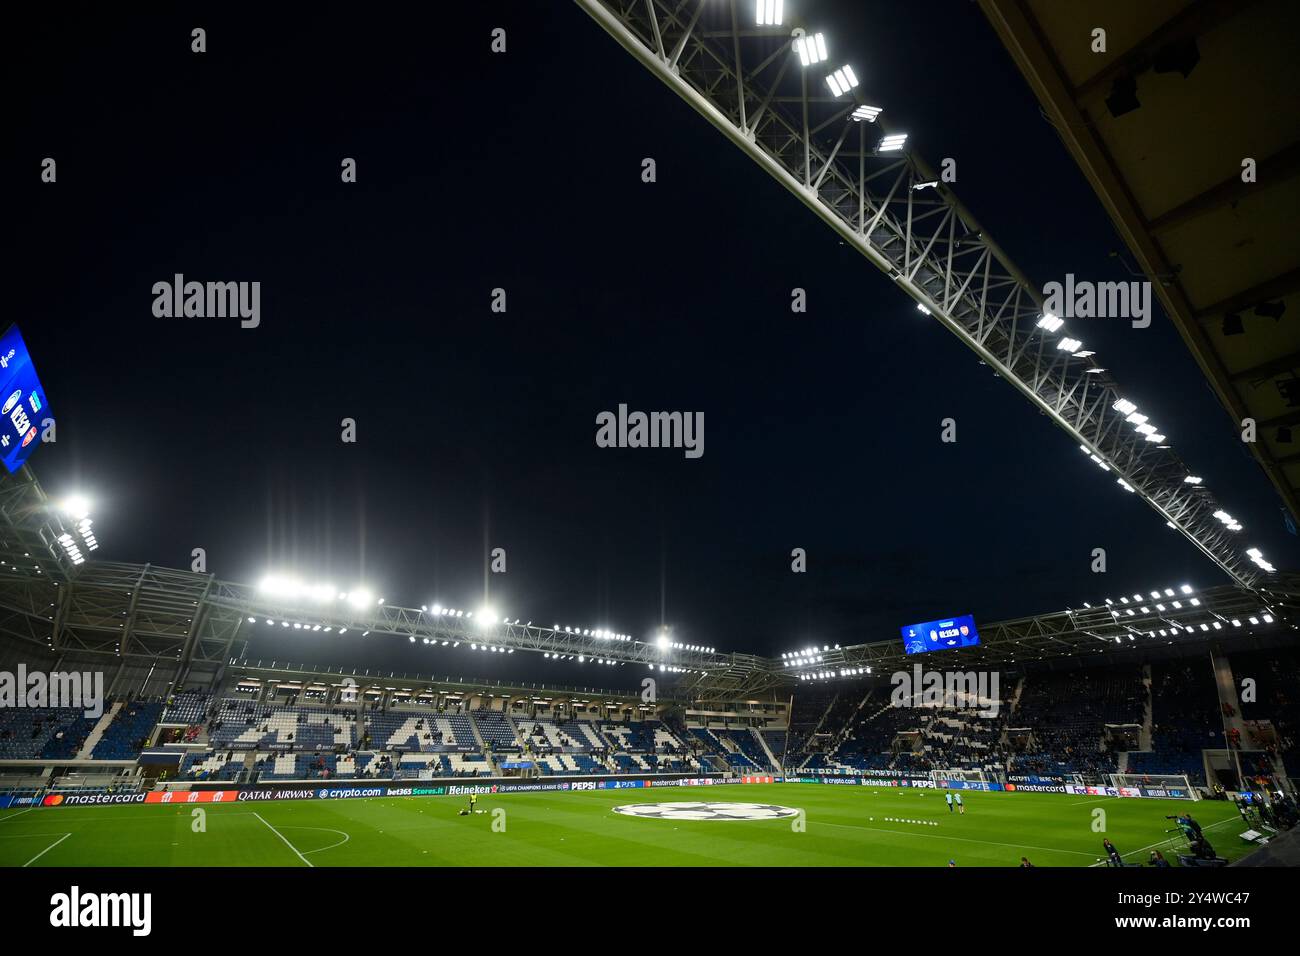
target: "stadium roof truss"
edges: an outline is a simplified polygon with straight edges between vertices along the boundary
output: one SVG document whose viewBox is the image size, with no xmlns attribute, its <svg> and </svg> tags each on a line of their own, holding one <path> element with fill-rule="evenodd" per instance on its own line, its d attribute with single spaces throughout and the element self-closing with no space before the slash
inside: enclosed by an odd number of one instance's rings
<svg viewBox="0 0 1300 956">
<path fill-rule="evenodd" d="M 343 601 L 322 605 L 270 595 L 255 586 L 221 581 L 209 574 L 143 565 L 93 561 L 74 566 L 58 545 L 59 519 L 29 468 L 0 481 L 0 636 L 40 647 L 59 660 L 113 659 L 174 668 L 173 684 L 216 679 L 224 672 L 327 675 L 321 667 L 245 661 L 236 647 L 257 629 L 273 627 L 312 631 L 330 629 L 402 637 L 413 643 L 468 645 L 482 651 L 535 653 L 597 665 L 629 665 L 664 684 L 664 698 L 740 699 L 809 679 L 853 676 L 852 670 L 900 665 L 905 659 L 900 638 L 823 650 L 814 663 L 661 645 L 657 640 L 616 639 L 570 629 L 499 622 L 485 628 L 468 618 L 442 616 L 423 610 L 376 603 L 361 610 Z M 1271 576 L 1269 590 L 1227 585 L 1197 592 L 1150 592 L 1150 601 L 1137 594 L 1100 605 L 981 625 L 982 645 L 942 656 L 959 667 L 1006 665 L 1096 652 L 1112 654 L 1142 641 L 1176 643 L 1291 626 L 1300 602 L 1300 575 L 1286 572 Z"/>
<path fill-rule="evenodd" d="M 810 76 L 792 48 L 793 26 L 755 27 L 750 3 L 740 12 L 736 0 L 576 0 L 579 6 L 646 67 L 824 221 L 1026 398 L 1239 584 L 1253 586 L 1264 574 L 1237 546 L 1234 533 L 1214 514 L 1223 510 L 1205 486 L 1185 481 L 1192 472 L 1168 445 L 1132 428 L 1123 390 L 1093 358 L 1062 348 L 1038 322 L 1043 316 L 1041 292 L 1021 272 L 923 159 L 910 149 L 882 150 L 877 140 L 891 131 L 886 115 L 870 121 L 854 119 L 853 111 L 869 105 L 855 94 L 832 97 L 821 80 L 837 60 Z"/>
<path fill-rule="evenodd" d="M 981 645 L 936 655 L 905 655 L 901 639 L 822 650 L 816 663 L 801 663 L 793 658 L 783 662 L 783 669 L 797 680 L 803 675 L 845 676 L 845 672 L 870 667 L 873 672 L 910 663 L 968 668 L 1014 666 L 1061 657 L 1081 657 L 1090 653 L 1113 654 L 1138 647 L 1150 647 L 1154 641 L 1170 645 L 1216 637 L 1261 633 L 1287 625 L 1300 582 L 1288 580 L 1283 591 L 1259 592 L 1228 585 L 1170 598 L 1160 597 L 1068 609 L 979 626 Z"/>
</svg>

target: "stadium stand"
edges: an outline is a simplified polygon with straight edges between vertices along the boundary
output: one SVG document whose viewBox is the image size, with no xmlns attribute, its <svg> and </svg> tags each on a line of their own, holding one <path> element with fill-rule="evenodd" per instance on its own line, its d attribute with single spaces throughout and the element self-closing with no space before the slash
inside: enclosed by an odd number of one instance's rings
<svg viewBox="0 0 1300 956">
<path fill-rule="evenodd" d="M 159 722 L 170 724 L 182 724 L 191 725 L 200 724 L 207 718 L 213 695 L 196 690 L 185 690 L 172 696 L 162 714 Z"/>
<path fill-rule="evenodd" d="M 1288 776 L 1300 778 L 1300 652 L 1293 650 L 1275 650 L 1233 656 L 1232 665 L 1237 684 L 1248 678 L 1255 681 L 1258 701 L 1240 703 L 1242 717 L 1247 721 L 1247 744 L 1279 757 Z"/>
<path fill-rule="evenodd" d="M 211 780 L 236 781 L 245 771 L 246 753 L 223 751 L 214 752 L 189 753 L 182 759 L 178 775 L 181 779 L 196 780 Z"/>
<path fill-rule="evenodd" d="M 732 766 L 739 770 L 758 770 L 772 773 L 775 769 L 751 729 L 731 729 L 717 732 L 718 738 L 729 742 L 732 746 L 730 757 Z"/>
<path fill-rule="evenodd" d="M 477 710 L 472 713 L 471 718 L 485 744 L 492 750 L 517 749 L 520 745 L 519 738 L 510 718 L 498 712 L 486 710 Z"/>
<path fill-rule="evenodd" d="M 159 719 L 163 710 L 162 703 L 127 702 L 121 707 L 94 747 L 91 755 L 93 759 L 131 759 L 138 757 Z"/>
<path fill-rule="evenodd" d="M 440 707 L 435 700 L 403 694 L 349 707 L 331 707 L 323 694 L 229 688 L 222 695 L 187 689 L 165 700 L 119 702 L 105 719 L 95 720 L 70 709 L 0 709 L 0 760 L 67 759 L 90 753 L 93 759 L 131 760 L 161 724 L 172 728 L 156 748 L 186 747 L 207 724 L 205 747 L 188 746 L 177 775 L 192 780 L 268 780 L 428 778 L 493 775 L 526 744 L 539 774 L 566 775 L 776 771 L 863 774 L 896 771 L 923 773 L 947 768 L 1051 775 L 1185 774 L 1195 783 L 1234 786 L 1233 760 L 1207 759 L 1204 751 L 1233 748 L 1248 778 L 1300 770 L 1300 650 L 1244 652 L 1212 661 L 1184 659 L 1135 665 L 1102 664 L 1001 676 L 1008 690 L 993 717 L 967 707 L 893 706 L 889 690 L 858 685 L 810 688 L 796 696 L 788 728 L 731 726 L 688 726 L 680 713 L 663 720 L 602 719 L 517 703 L 513 717 L 497 710 Z M 1257 681 L 1260 699 L 1219 705 L 1219 689 L 1248 676 Z"/>
<path fill-rule="evenodd" d="M 1222 717 L 1212 674 L 1203 663 L 1173 662 L 1152 665 L 1152 713 L 1153 723 L 1152 750 L 1129 753 L 1128 772 L 1134 774 L 1186 774 L 1193 783 L 1205 785 L 1204 749 L 1225 749 Z"/>
<path fill-rule="evenodd" d="M 0 759 L 71 758 L 80 750 L 98 719 L 84 717 L 82 711 L 68 708 L 0 708 Z"/>
<path fill-rule="evenodd" d="M 366 733 L 371 745 L 380 749 L 431 752 L 453 750 L 460 746 L 476 746 L 468 718 L 463 715 L 444 716 L 429 712 L 389 711 L 367 714 L 365 720 Z"/>
<path fill-rule="evenodd" d="M 1019 745 L 1011 760 L 1011 769 L 1018 773 L 1059 774 L 1076 772 L 1097 775 L 1118 772 L 1118 754 L 1106 745 L 1106 725 L 1125 726 L 1142 725 L 1148 696 L 1141 668 L 1133 667 L 1082 669 L 1067 673 L 1041 673 L 1028 676 L 1009 722 L 1015 728 L 1030 731 L 1027 735 L 1018 735 Z"/>
<path fill-rule="evenodd" d="M 788 740 L 788 733 L 784 730 L 776 730 L 764 729 L 759 732 L 764 739 L 769 749 L 778 762 L 782 761 L 785 754 Z"/>
<path fill-rule="evenodd" d="M 574 740 L 579 748 L 589 752 L 604 752 L 611 749 L 611 743 L 601 735 L 591 720 L 571 719 L 556 725 L 559 730 Z"/>
<path fill-rule="evenodd" d="M 616 750 L 631 754 L 653 753 L 655 749 L 654 725 L 641 722 L 607 723 L 602 725 L 599 730 L 612 741 Z"/>
<path fill-rule="evenodd" d="M 271 705 L 228 698 L 221 701 L 218 713 L 210 730 L 210 740 L 215 749 L 238 747 L 247 750 L 293 749 L 298 750 L 329 750 L 354 747 L 357 743 L 355 713 L 345 710 L 331 711 L 323 708 L 301 705 Z"/>
<path fill-rule="evenodd" d="M 857 771 L 892 769 L 914 771 L 955 768 L 1004 771 L 1006 755 L 1002 737 L 1007 704 L 1002 700 L 991 714 L 986 707 L 948 706 L 878 707 L 851 727 L 828 758 L 830 765 Z"/>
<path fill-rule="evenodd" d="M 831 746 L 832 732 L 842 731 L 866 695 L 865 689 L 852 685 L 848 687 L 818 686 L 814 685 L 795 695 L 788 729 L 789 739 L 786 751 L 786 761 L 789 769 L 804 767 L 810 770 L 830 766 L 831 762 L 825 759 L 825 750 Z"/>
</svg>

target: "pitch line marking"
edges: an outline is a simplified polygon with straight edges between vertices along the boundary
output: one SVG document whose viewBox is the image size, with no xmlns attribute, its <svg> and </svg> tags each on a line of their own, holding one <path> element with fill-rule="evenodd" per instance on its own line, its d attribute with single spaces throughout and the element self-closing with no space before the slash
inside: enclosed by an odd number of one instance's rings
<svg viewBox="0 0 1300 956">
<path fill-rule="evenodd" d="M 830 823 L 822 821 L 809 821 L 818 825 L 857 829 L 898 834 L 902 833 L 909 836 L 919 836 L 932 839 L 951 840 L 1012 848 L 1036 850 L 1045 852 L 1062 853 L 1085 856 L 1095 860 L 1095 854 L 1058 848 L 1053 848 L 978 840 L 969 838 L 951 837 L 936 834 L 918 833 L 854 825 Z"/>
<path fill-rule="evenodd" d="M 255 816 L 278 837 L 310 868 L 315 866 L 278 830 L 263 818 L 259 813 L 255 812 L 251 815 Z"/>
<path fill-rule="evenodd" d="M 23 865 L 24 868 L 30 865 L 72 835 L 72 833 L 66 833 L 24 864 Z"/>
<path fill-rule="evenodd" d="M 36 807 L 34 806 L 26 809 L 22 810 L 17 813 L 7 815 L 0 817 L 0 823 L 10 820 L 36 809 Z"/>
<path fill-rule="evenodd" d="M 304 855 L 316 853 L 320 852 L 340 846 L 350 841 L 350 835 L 345 831 L 329 828 L 298 826 L 283 826 L 283 829 L 289 829 L 312 830 L 324 832 L 331 832 L 343 836 L 342 840 L 324 847 L 303 851 Z"/>
</svg>

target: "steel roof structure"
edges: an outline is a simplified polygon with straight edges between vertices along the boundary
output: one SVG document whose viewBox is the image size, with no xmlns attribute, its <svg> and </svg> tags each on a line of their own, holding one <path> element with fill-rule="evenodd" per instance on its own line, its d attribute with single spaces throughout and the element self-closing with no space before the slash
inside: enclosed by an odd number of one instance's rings
<svg viewBox="0 0 1300 956">
<path fill-rule="evenodd" d="M 28 468 L 0 482 L 0 636 L 38 647 L 55 660 L 126 662 L 171 673 L 172 686 L 179 687 L 239 673 L 329 673 L 317 667 L 245 661 L 239 648 L 258 629 L 328 630 L 400 638 L 457 654 L 457 671 L 468 671 L 466 653 L 535 653 L 598 668 L 624 666 L 666 683 L 665 697 L 720 700 L 744 698 L 799 682 L 855 676 L 864 669 L 901 665 L 905 658 L 898 634 L 844 647 L 828 647 L 796 658 L 701 650 L 623 635 L 503 621 L 481 626 L 468 617 L 445 617 L 425 609 L 373 603 L 361 609 L 343 601 L 316 602 L 278 597 L 252 585 L 221 581 L 213 575 L 146 565 L 93 561 L 74 565 L 59 546 L 60 518 Z M 1206 640 L 1294 631 L 1300 597 L 1300 575 L 1275 575 L 1271 590 L 1253 590 L 1231 584 L 1188 594 L 1174 589 L 1115 597 L 1114 601 L 982 625 L 982 645 L 944 657 L 958 667 L 1004 666 L 1146 646 L 1199 643 Z"/>
<path fill-rule="evenodd" d="M 1250 587 L 1261 581 L 1263 564 L 1250 558 L 1216 498 L 1157 431 L 1149 428 L 1117 381 L 1055 321 L 1044 325 L 1043 297 L 925 160 L 905 145 L 889 143 L 888 105 L 864 99 L 858 87 L 844 91 L 834 75 L 841 62 L 833 57 L 805 66 L 795 44 L 809 34 L 791 15 L 795 3 L 785 3 L 783 24 L 756 25 L 754 4 L 725 0 L 576 0 L 578 5 L 645 67 L 809 208 L 845 242 L 859 252 L 1067 434 L 1126 490 L 1136 494 L 1237 583 Z"/>
</svg>

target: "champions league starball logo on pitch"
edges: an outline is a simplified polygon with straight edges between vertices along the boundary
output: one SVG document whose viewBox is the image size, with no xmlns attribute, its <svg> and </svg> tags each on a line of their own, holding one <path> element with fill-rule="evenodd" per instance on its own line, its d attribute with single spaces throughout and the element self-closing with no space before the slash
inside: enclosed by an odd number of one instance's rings
<svg viewBox="0 0 1300 956">
<path fill-rule="evenodd" d="M 755 820 L 772 820 L 789 818 L 799 815 L 797 809 L 777 805 L 753 803 L 688 802 L 655 803 L 626 805 L 614 807 L 613 812 L 624 815 L 644 818 L 689 821 L 693 820 L 716 821 Z"/>
</svg>

